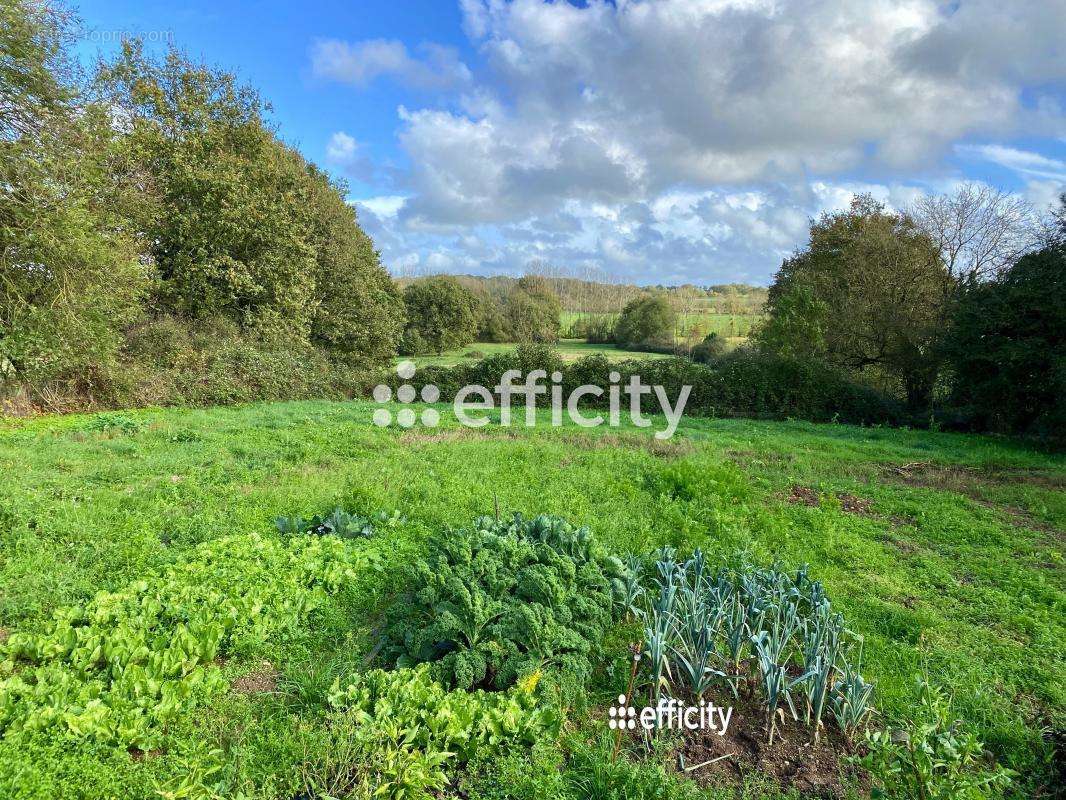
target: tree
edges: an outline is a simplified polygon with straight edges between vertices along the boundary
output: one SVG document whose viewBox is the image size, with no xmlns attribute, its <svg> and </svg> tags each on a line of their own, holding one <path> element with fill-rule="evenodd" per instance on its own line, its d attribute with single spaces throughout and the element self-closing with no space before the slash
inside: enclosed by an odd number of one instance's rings
<svg viewBox="0 0 1066 800">
<path fill-rule="evenodd" d="M 615 326 L 615 340 L 622 347 L 636 347 L 652 345 L 664 346 L 672 344 L 676 321 L 676 314 L 668 299 L 664 296 L 658 294 L 634 299 L 626 304 Z"/>
<path fill-rule="evenodd" d="M 445 351 L 465 346 L 474 340 L 480 318 L 480 299 L 452 276 L 441 275 L 416 281 L 407 286 L 404 296 L 407 318 L 407 326 L 404 336 L 403 350 L 407 353 L 431 352 L 440 354 Z"/>
<path fill-rule="evenodd" d="M 976 183 L 965 183 L 950 195 L 926 195 L 914 203 L 909 213 L 919 228 L 927 234 L 939 249 L 947 272 L 954 285 L 961 285 L 970 281 L 991 279 L 1013 265 L 1020 256 L 1036 248 L 1040 241 L 1040 217 L 1028 202 L 1013 194 Z"/>
<path fill-rule="evenodd" d="M 311 336 L 312 342 L 327 349 L 330 353 L 355 366 L 369 366 L 384 363 L 395 354 L 404 328 L 405 318 L 404 302 L 393 281 L 381 265 L 379 255 L 368 235 L 359 227 L 355 209 L 343 200 L 347 188 L 342 184 L 334 185 L 325 174 L 310 164 L 306 170 L 312 186 L 311 220 L 313 232 L 311 244 L 315 253 L 314 296 Z"/>
<path fill-rule="evenodd" d="M 160 63 L 145 57 L 139 42 L 125 42 L 117 61 L 100 69 L 96 84 L 103 100 L 122 118 L 133 157 L 146 166 L 154 199 L 135 223 L 145 232 L 159 275 L 157 306 L 192 318 L 221 314 L 257 331 L 307 337 L 314 310 L 316 259 L 312 238 L 313 191 L 301 156 L 277 140 L 262 120 L 264 107 L 255 91 L 238 85 L 233 75 L 193 63 L 173 50 Z"/>
<path fill-rule="evenodd" d="M 61 46 L 69 37 L 67 17 L 37 3 L 7 2 L 0 9 L 0 198 L 0 376 L 33 389 L 37 399 L 59 408 L 75 393 L 89 399 L 115 363 L 124 328 L 140 315 L 140 302 L 149 282 L 149 269 L 121 212 L 127 204 L 112 181 L 110 152 L 115 136 L 111 117 L 97 108 L 79 106 L 76 92 L 65 80 L 70 71 Z"/>
<path fill-rule="evenodd" d="M 520 278 L 513 290 L 509 294 L 506 300 L 504 314 L 513 338 L 516 342 L 533 343 L 558 342 L 559 335 L 561 307 L 557 296 L 547 278 L 535 275 L 527 275 Z"/>
<path fill-rule="evenodd" d="M 76 95 L 70 81 L 71 67 L 64 48 L 72 36 L 70 14 L 48 4 L 27 0 L 5 0 L 0 5 L 0 139 L 8 142 L 21 138 L 46 135 L 51 123 L 68 117 L 71 103 Z"/>
<path fill-rule="evenodd" d="M 1017 433 L 1030 432 L 1061 438 L 1066 430 L 1066 245 L 1057 243 L 1023 257 L 1004 274 L 984 284 L 973 281 L 967 285 L 954 309 L 952 330 L 944 349 L 954 370 L 953 401 L 972 410 L 978 427 Z"/>
<path fill-rule="evenodd" d="M 937 344 L 950 278 L 942 266 L 938 246 L 908 215 L 890 213 L 870 196 L 858 196 L 848 211 L 825 214 L 811 226 L 809 246 L 785 261 L 768 293 L 766 321 L 756 335 L 757 342 L 770 351 L 821 358 L 836 366 L 855 371 L 878 367 L 899 380 L 912 409 L 928 405 L 938 371 Z"/>
</svg>

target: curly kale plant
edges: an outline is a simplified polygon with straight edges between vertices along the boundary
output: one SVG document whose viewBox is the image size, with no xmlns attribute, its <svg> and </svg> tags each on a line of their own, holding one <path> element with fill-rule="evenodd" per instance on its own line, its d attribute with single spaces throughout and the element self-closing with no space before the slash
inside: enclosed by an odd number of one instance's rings
<svg viewBox="0 0 1066 800">
<path fill-rule="evenodd" d="M 509 522 L 480 517 L 471 528 L 447 533 L 435 540 L 429 557 L 412 566 L 409 577 L 410 592 L 397 602 L 390 615 L 387 656 L 399 667 L 432 661 L 437 678 L 454 687 L 493 686 L 504 689 L 521 676 L 544 665 L 571 671 L 582 679 L 591 671 L 590 659 L 611 620 L 616 600 L 624 595 L 625 566 L 616 558 L 609 557 L 595 544 L 587 528 L 576 528 L 563 520 L 547 516 L 526 519 L 517 514 Z"/>
</svg>

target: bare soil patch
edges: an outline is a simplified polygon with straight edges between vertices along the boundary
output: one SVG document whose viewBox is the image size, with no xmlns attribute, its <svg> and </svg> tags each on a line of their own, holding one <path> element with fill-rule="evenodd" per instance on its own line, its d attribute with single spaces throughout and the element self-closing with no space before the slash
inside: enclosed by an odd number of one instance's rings
<svg viewBox="0 0 1066 800">
<path fill-rule="evenodd" d="M 847 513 L 865 516 L 874 516 L 871 501 L 846 492 L 837 492 L 835 495 L 841 504 L 841 509 Z M 788 503 L 804 505 L 810 507 L 816 507 L 820 506 L 821 494 L 813 488 L 796 485 L 792 485 L 788 498 Z"/>
<path fill-rule="evenodd" d="M 231 687 L 232 692 L 246 695 L 271 692 L 276 690 L 279 674 L 275 667 L 268 661 L 263 661 L 259 668 L 234 680 Z"/>
<path fill-rule="evenodd" d="M 786 711 L 786 721 L 778 724 L 773 744 L 769 744 L 764 728 L 765 710 L 756 700 L 742 698 L 734 703 L 733 717 L 724 737 L 712 730 L 688 731 L 681 746 L 687 776 L 706 786 L 734 786 L 755 773 L 767 776 L 783 788 L 796 790 L 804 796 L 839 798 L 847 797 L 847 786 L 856 786 L 865 794 L 869 788 L 868 778 L 848 760 L 856 751 L 831 720 L 826 720 L 818 743 L 812 741 L 810 728 L 792 719 Z"/>
<path fill-rule="evenodd" d="M 0 627 L 0 645 L 6 642 L 10 636 L 10 632 L 8 629 Z"/>
<path fill-rule="evenodd" d="M 794 485 L 791 488 L 788 501 L 793 504 L 799 504 L 811 507 L 818 507 L 820 504 L 820 496 L 818 492 L 812 488 Z"/>
</svg>

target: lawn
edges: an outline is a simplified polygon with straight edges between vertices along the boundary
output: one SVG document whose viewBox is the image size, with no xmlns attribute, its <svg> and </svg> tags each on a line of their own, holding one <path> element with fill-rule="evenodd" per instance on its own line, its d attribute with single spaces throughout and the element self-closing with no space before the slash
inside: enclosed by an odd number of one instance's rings
<svg viewBox="0 0 1066 800">
<path fill-rule="evenodd" d="M 457 350 L 448 351 L 440 355 L 422 355 L 409 358 L 418 366 L 452 366 L 462 363 L 472 363 L 481 358 L 498 353 L 511 352 L 516 348 L 516 343 L 480 343 L 476 342 Z M 590 344 L 581 340 L 573 339 L 563 339 L 554 347 L 565 361 L 573 361 L 589 355 L 602 354 L 612 361 L 620 361 L 630 359 L 656 359 L 669 357 L 659 354 L 623 350 L 610 345 Z M 406 359 L 399 357 L 396 362 Z"/>
<path fill-rule="evenodd" d="M 656 443 L 637 429 L 614 431 L 562 427 L 407 430 L 374 428 L 371 403 L 292 402 L 196 410 L 147 410 L 118 415 L 56 417 L 8 423 L 0 433 L 0 636 L 40 630 L 57 610 L 187 562 L 198 547 L 237 534 L 274 535 L 278 515 L 320 513 L 338 507 L 403 515 L 363 545 L 371 558 L 342 598 L 327 598 L 300 624 L 210 662 L 225 684 L 196 709 L 179 715 L 159 747 L 147 753 L 88 743 L 72 746 L 43 733 L 31 740 L 0 739 L 0 797 L 157 797 L 157 787 L 178 798 L 183 782 L 215 786 L 220 796 L 295 798 L 308 739 L 322 719 L 309 697 L 315 680 L 329 684 L 338 669 L 364 669 L 382 604 L 397 591 L 398 569 L 437 531 L 492 512 L 552 513 L 588 526 L 611 551 L 627 554 L 669 544 L 686 552 L 697 546 L 717 561 L 743 550 L 758 562 L 808 563 L 854 631 L 865 637 L 864 675 L 875 683 L 881 722 L 907 716 L 915 700 L 913 681 L 922 672 L 954 693 L 955 711 L 972 725 L 999 760 L 1019 772 L 1022 795 L 1053 784 L 1053 748 L 1066 728 L 1066 584 L 1062 552 L 1066 515 L 1066 460 L 1009 441 L 976 436 L 789 422 L 689 419 L 670 442 Z M 575 712 L 569 728 L 579 736 L 599 723 Z M 613 689 L 595 688 L 592 707 L 606 709 Z"/>
</svg>

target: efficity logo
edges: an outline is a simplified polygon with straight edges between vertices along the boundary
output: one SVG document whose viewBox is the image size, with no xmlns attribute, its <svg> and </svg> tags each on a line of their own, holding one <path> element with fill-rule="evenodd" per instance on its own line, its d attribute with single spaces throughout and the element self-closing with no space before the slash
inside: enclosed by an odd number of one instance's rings
<svg viewBox="0 0 1066 800">
<path fill-rule="evenodd" d="M 634 730 L 638 728 L 645 730 L 709 730 L 723 737 L 727 734 L 733 711 L 732 707 L 721 707 L 701 699 L 698 706 L 686 705 L 674 698 L 662 697 L 655 706 L 645 706 L 639 709 L 627 703 L 625 694 L 618 696 L 618 704 L 610 708 L 608 714 L 608 725 L 611 730 Z"/>
<path fill-rule="evenodd" d="M 525 427 L 537 426 L 537 396 L 547 396 L 551 426 L 556 427 L 563 425 L 564 410 L 570 421 L 581 427 L 620 426 L 623 415 L 623 404 L 630 423 L 637 428 L 651 428 L 656 421 L 644 413 L 643 400 L 650 395 L 658 404 L 658 409 L 648 408 L 649 412 L 659 411 L 666 420 L 665 427 L 654 432 L 655 439 L 669 439 L 676 430 L 693 387 L 684 384 L 672 404 L 664 386 L 643 384 L 639 375 L 633 374 L 622 384 L 620 372 L 610 371 L 608 387 L 587 384 L 576 387 L 564 398 L 563 375 L 558 370 L 551 373 L 537 369 L 523 375 L 520 370 L 506 370 L 492 389 L 478 384 L 465 385 L 457 391 L 452 402 L 452 412 L 462 426 L 478 428 L 488 424 L 491 418 L 483 412 L 499 410 L 499 425 L 510 427 L 516 406 L 523 406 Z M 401 408 L 394 413 L 387 405 L 393 401 L 393 391 L 388 385 L 378 384 L 371 394 L 380 407 L 373 414 L 373 424 L 383 427 L 395 424 L 408 429 L 419 421 L 428 428 L 440 424 L 440 412 L 429 407 L 419 414 L 412 408 Z M 395 401 L 402 405 L 414 403 L 419 398 L 427 404 L 440 401 L 440 390 L 436 385 L 426 384 L 419 391 L 410 383 L 403 383 L 395 391 Z M 582 398 L 601 398 L 607 396 L 607 415 L 580 408 Z M 397 365 L 397 374 L 405 382 L 413 379 L 416 369 L 412 361 L 404 360 Z"/>
</svg>

